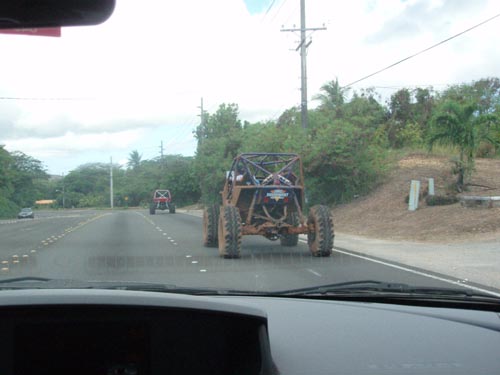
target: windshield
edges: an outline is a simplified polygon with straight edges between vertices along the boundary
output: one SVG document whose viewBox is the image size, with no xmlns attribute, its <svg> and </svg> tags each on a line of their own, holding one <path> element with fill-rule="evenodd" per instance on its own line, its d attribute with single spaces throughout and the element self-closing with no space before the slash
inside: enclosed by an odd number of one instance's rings
<svg viewBox="0 0 500 375">
<path fill-rule="evenodd" d="M 303 7 L 300 0 L 193 0 L 170 2 L 159 0 L 118 0 L 112 17 L 98 26 L 61 28 L 60 33 L 34 29 L 0 32 L 1 67 L 0 76 L 0 281 L 23 277 L 121 283 L 158 283 L 171 286 L 266 293 L 342 284 L 342 294 L 368 286 L 381 294 L 390 289 L 371 285 L 407 285 L 399 291 L 464 290 L 500 297 L 500 55 L 497 48 L 500 31 L 500 8 L 496 1 L 468 2 L 444 1 L 307 1 Z"/>
</svg>

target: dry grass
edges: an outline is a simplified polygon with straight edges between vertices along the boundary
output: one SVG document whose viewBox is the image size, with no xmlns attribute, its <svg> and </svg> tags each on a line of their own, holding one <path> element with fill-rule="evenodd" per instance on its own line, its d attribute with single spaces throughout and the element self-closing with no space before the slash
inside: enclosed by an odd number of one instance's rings
<svg viewBox="0 0 500 375">
<path fill-rule="evenodd" d="M 409 211 L 405 198 L 408 194 L 411 180 L 416 179 L 424 183 L 431 176 L 435 181 L 436 194 L 445 194 L 456 179 L 451 173 L 451 164 L 448 157 L 422 154 L 413 154 L 400 160 L 397 166 L 385 183 L 369 196 L 357 200 L 350 204 L 337 207 L 333 210 L 336 230 L 340 232 L 366 236 L 375 238 L 441 242 L 496 238 L 500 237 L 500 208 L 482 209 L 463 208 L 459 203 L 447 206 L 427 206 L 421 200 L 419 209 L 413 213 Z M 475 171 L 471 183 L 488 187 L 473 186 L 463 195 L 500 195 L 500 160 L 490 159 L 477 159 Z"/>
</svg>

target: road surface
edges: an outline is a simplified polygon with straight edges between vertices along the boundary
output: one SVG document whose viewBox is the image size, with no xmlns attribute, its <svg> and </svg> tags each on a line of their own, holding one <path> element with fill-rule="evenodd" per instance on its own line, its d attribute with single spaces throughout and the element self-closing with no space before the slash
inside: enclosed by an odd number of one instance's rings
<svg viewBox="0 0 500 375">
<path fill-rule="evenodd" d="M 156 215 L 149 215 L 147 210 L 69 210 L 37 212 L 35 219 L 12 220 L 0 220 L 0 277 L 37 276 L 68 279 L 118 281 L 145 281 L 193 287 L 210 287 L 262 291 L 290 289 L 333 283 L 361 280 L 375 280 L 424 286 L 454 287 L 447 280 L 446 275 L 436 275 L 430 272 L 415 272 L 408 268 L 375 261 L 349 253 L 348 249 L 338 250 L 329 258 L 315 258 L 310 255 L 307 245 L 301 241 L 297 247 L 281 247 L 278 241 L 273 242 L 258 236 L 244 236 L 242 243 L 242 257 L 238 259 L 224 259 L 219 257 L 217 248 L 202 247 L 202 222 L 200 217 L 181 213 L 171 214 L 159 210 Z"/>
</svg>

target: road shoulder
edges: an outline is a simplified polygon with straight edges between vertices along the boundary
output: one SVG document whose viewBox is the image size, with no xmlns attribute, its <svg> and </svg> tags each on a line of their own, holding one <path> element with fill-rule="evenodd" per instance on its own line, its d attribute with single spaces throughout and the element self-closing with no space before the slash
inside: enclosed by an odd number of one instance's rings
<svg viewBox="0 0 500 375">
<path fill-rule="evenodd" d="M 472 282 L 500 289 L 500 276 L 498 272 L 500 265 L 500 239 L 484 241 L 466 241 L 458 243 L 451 243 L 445 244 L 441 243 L 394 241 L 375 239 L 336 232 L 335 247 L 354 251 L 363 254 L 394 262 L 451 276 L 465 282 Z"/>
</svg>

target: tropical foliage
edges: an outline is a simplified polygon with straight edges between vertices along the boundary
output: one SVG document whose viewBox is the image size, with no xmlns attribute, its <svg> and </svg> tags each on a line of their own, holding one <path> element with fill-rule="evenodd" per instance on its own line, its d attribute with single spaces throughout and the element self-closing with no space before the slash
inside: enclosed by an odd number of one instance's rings
<svg viewBox="0 0 500 375">
<path fill-rule="evenodd" d="M 454 157 L 454 171 L 457 175 L 457 190 L 463 190 L 474 169 L 474 159 L 479 156 L 495 157 L 499 154 L 500 136 L 500 79 L 486 78 L 474 82 L 451 86 L 439 93 L 430 87 L 397 89 L 384 104 L 375 89 L 352 91 L 342 87 L 337 79 L 325 83 L 314 97 L 316 106 L 308 111 L 309 125 L 308 129 L 302 129 L 300 111 L 297 107 L 288 108 L 276 119 L 252 123 L 240 119 L 239 106 L 234 103 L 222 103 L 214 113 L 203 112 L 200 125 L 192 131 L 198 142 L 195 157 L 168 155 L 148 160 L 143 159 L 140 149 L 130 151 L 126 167 L 97 163 L 81 165 L 64 177 L 49 179 L 41 162 L 20 152 L 9 152 L 0 146 L 0 216 L 13 216 L 20 207 L 33 205 L 36 199 L 56 199 L 60 207 L 79 207 L 110 206 L 110 167 L 113 171 L 114 187 L 114 206 L 119 207 L 147 205 L 154 189 L 165 188 L 170 189 L 178 206 L 196 203 L 218 202 L 225 173 L 234 157 L 240 152 L 295 152 L 303 156 L 308 203 L 339 204 L 368 193 L 381 181 L 390 166 L 391 151 L 421 149 L 427 146 L 446 145 Z"/>
<path fill-rule="evenodd" d="M 0 217 L 10 217 L 15 216 L 20 208 L 33 206 L 36 200 L 41 199 L 47 194 L 47 183 L 48 177 L 41 162 L 21 152 L 9 152 L 2 146 L 0 146 Z"/>
</svg>

